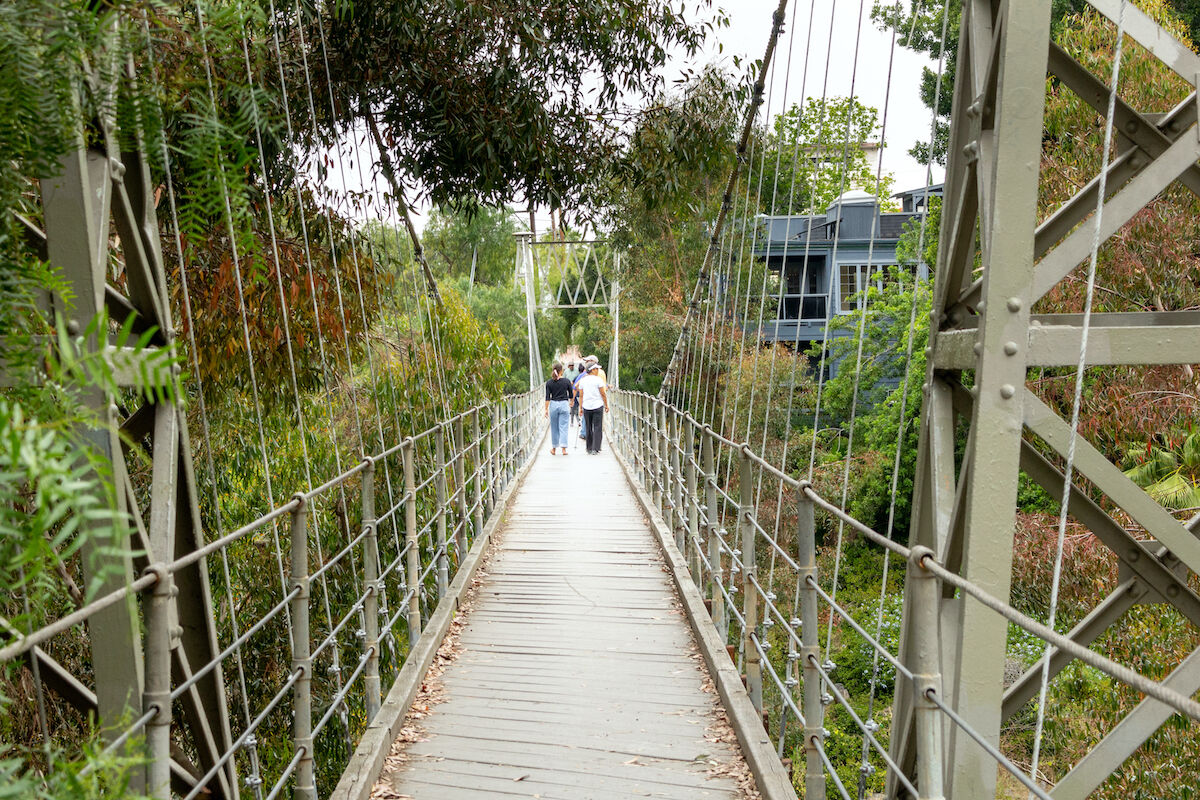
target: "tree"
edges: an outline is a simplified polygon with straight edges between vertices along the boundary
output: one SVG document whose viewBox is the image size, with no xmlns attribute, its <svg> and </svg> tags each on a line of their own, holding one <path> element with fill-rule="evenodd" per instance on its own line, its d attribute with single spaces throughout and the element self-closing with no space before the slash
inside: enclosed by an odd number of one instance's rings
<svg viewBox="0 0 1200 800">
<path fill-rule="evenodd" d="M 326 135 L 334 135 L 360 120 L 375 120 L 384 131 L 388 155 L 401 176 L 421 185 L 435 204 L 458 207 L 499 206 L 521 194 L 527 202 L 562 208 L 578 208 L 594 197 L 628 133 L 622 122 L 630 118 L 629 100 L 656 95 L 662 80 L 657 71 L 671 54 L 697 52 L 707 32 L 724 19 L 702 19 L 710 6 L 709 0 L 697 0 L 693 15 L 665 0 L 570 0 L 536 5 L 519 0 L 358 0 L 352 3 L 324 3 L 308 22 L 310 43 L 326 35 L 333 95 L 342 103 L 334 120 L 323 110 Z"/>
<path fill-rule="evenodd" d="M 623 251 L 621 282 L 622 386 L 655 393 L 659 388 L 679 332 L 689 292 L 704 261 L 709 235 L 705 222 L 715 220 L 726 178 L 734 162 L 734 140 L 739 117 L 741 86 L 725 73 L 709 68 L 672 93 L 664 95 L 643 111 L 620 161 L 613 202 L 608 211 L 611 244 Z"/>
<path fill-rule="evenodd" d="M 925 106 L 936 114 L 933 141 L 920 140 L 914 143 L 907 152 L 919 162 L 945 164 L 949 133 L 949 126 L 962 12 L 961 0 L 948 0 L 943 3 L 936 0 L 911 0 L 911 7 L 906 14 L 900 3 L 886 4 L 877 1 L 872 10 L 872 19 L 881 30 L 895 30 L 899 45 L 926 55 L 936 63 L 941 61 L 943 65 L 939 92 L 939 79 L 936 71 L 927 66 L 923 67 L 920 89 L 920 99 Z"/>
<path fill-rule="evenodd" d="M 424 243 L 431 266 L 441 275 L 453 277 L 470 277 L 474 263 L 475 283 L 493 285 L 511 282 L 515 267 L 517 226 L 508 210 L 483 207 L 474 213 L 467 213 L 447 207 L 433 209 L 423 235 Z"/>
<path fill-rule="evenodd" d="M 821 213 L 842 193 L 851 189 L 861 189 L 886 200 L 890 194 L 892 179 L 890 175 L 878 174 L 868 159 L 865 145 L 879 143 L 880 129 L 877 109 L 862 104 L 854 97 L 836 97 L 795 104 L 774 119 L 771 129 L 763 135 L 763 156 L 753 167 L 749 180 L 762 187 L 760 200 L 763 212 L 772 214 Z"/>
</svg>

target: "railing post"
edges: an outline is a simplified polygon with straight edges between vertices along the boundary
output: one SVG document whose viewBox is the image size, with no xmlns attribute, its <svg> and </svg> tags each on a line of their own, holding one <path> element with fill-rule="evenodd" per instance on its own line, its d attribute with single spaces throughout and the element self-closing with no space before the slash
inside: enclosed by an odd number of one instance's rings
<svg viewBox="0 0 1200 800">
<path fill-rule="evenodd" d="M 415 448 L 413 439 L 409 436 L 404 442 L 402 448 L 405 489 L 406 549 L 406 566 L 408 590 L 410 594 L 408 602 L 408 630 L 409 648 L 413 646 L 420 635 L 422 626 L 420 602 L 420 552 L 417 521 L 415 467 Z"/>
<path fill-rule="evenodd" d="M 157 575 L 157 581 L 147 596 L 143 606 L 146 630 L 143 712 L 148 712 L 153 708 L 155 713 L 146 724 L 146 743 L 148 758 L 146 769 L 146 789 L 148 797 L 165 800 L 171 797 L 170 785 L 171 745 L 170 733 L 171 715 L 170 687 L 171 683 L 171 652 L 170 599 L 176 594 L 171 574 L 164 564 L 155 564 L 146 570 Z"/>
<path fill-rule="evenodd" d="M 316 800 L 312 730 L 312 697 L 311 693 L 312 667 L 310 648 L 309 597 L 310 593 L 307 539 L 307 500 L 301 495 L 297 495 L 298 505 L 291 515 L 290 565 L 292 590 L 296 593 L 291 602 L 290 615 L 293 658 L 291 671 L 300 673 L 293 690 L 293 731 L 294 747 L 297 753 L 303 752 L 296 769 L 293 797 L 299 800 Z"/>
<path fill-rule="evenodd" d="M 502 442 L 501 425 L 501 407 L 504 401 L 500 401 L 492 407 L 492 423 L 489 438 L 489 460 L 488 505 L 489 515 L 494 511 L 500 488 L 499 484 L 501 479 L 500 460 L 500 447 Z"/>
<path fill-rule="evenodd" d="M 748 693 L 753 704 L 761 714 L 762 708 L 762 685 L 761 660 L 757 649 L 754 644 L 758 623 L 758 591 L 755 585 L 756 575 L 756 558 L 755 554 L 756 534 L 753 523 L 754 514 L 753 499 L 754 493 L 752 467 L 747 445 L 743 445 L 740 451 L 739 490 L 739 526 L 741 546 L 743 606 L 744 619 L 743 632 L 743 656 L 746 669 Z"/>
<path fill-rule="evenodd" d="M 456 544 L 456 568 L 466 556 L 469 546 L 468 527 L 472 524 L 467 505 L 466 472 L 467 447 L 465 437 L 465 428 L 462 414 L 455 418 L 452 429 L 453 455 L 452 468 L 455 481 L 455 496 L 457 503 L 459 522 L 455 529 L 454 536 Z"/>
<path fill-rule="evenodd" d="M 649 439 L 647 452 L 649 463 L 649 486 L 654 504 L 662 513 L 664 507 L 664 501 L 660 476 L 660 470 L 661 464 L 659 443 L 660 439 L 658 405 L 654 398 L 647 398 L 647 423 L 649 427 Z"/>
<path fill-rule="evenodd" d="M 660 510 L 668 528 L 677 539 L 671 504 L 671 481 L 669 447 L 668 416 L 667 408 L 665 403 L 659 401 L 656 405 L 656 428 L 658 432 L 657 445 L 658 471 L 657 470 L 661 493 L 661 501 Z"/>
<path fill-rule="evenodd" d="M 912 627 L 913 704 L 916 735 L 918 800 L 940 800 L 944 797 L 943 780 L 944 769 L 942 719 L 941 712 L 930 698 L 930 693 L 941 695 L 941 680 L 939 662 L 939 585 L 934 575 L 923 566 L 924 558 L 933 558 L 933 551 L 926 546 L 914 546 L 908 560 L 906 584 L 910 592 L 910 608 L 914 623 Z"/>
<path fill-rule="evenodd" d="M 434 432 L 435 448 L 435 487 L 437 508 L 436 513 L 437 547 L 437 595 L 439 599 L 445 597 L 449 583 L 449 560 L 448 556 L 447 513 L 446 459 L 445 450 L 445 423 L 437 425 Z"/>
<path fill-rule="evenodd" d="M 503 485 L 506 489 L 511 480 L 514 455 L 513 418 L 512 408 L 514 401 L 510 398 L 504 401 L 502 421 L 502 457 L 501 466 L 504 472 Z"/>
<path fill-rule="evenodd" d="M 805 717 L 803 746 L 806 761 L 805 800 L 824 800 L 826 784 L 825 769 L 818 751 L 824 737 L 823 723 L 825 706 L 822 701 L 823 691 L 818 666 L 820 662 L 817 582 L 816 539 L 814 505 L 805 492 L 808 485 L 805 481 L 799 488 L 797 543 L 798 541 L 797 578 L 801 604 L 801 635 L 802 645 L 799 652 L 803 673 L 803 690 L 802 709 Z"/>
<path fill-rule="evenodd" d="M 482 533 L 484 508 L 483 491 L 483 481 L 486 470 L 481 459 L 481 443 L 480 408 L 476 407 L 472 414 L 472 439 L 470 447 L 472 471 L 473 500 L 472 505 L 473 529 L 473 538 L 478 536 Z"/>
<path fill-rule="evenodd" d="M 368 456 L 364 461 L 366 465 L 362 475 L 361 503 L 362 507 L 362 524 L 365 532 L 364 543 L 364 598 L 363 605 L 364 627 L 364 648 L 367 660 L 363 671 L 366 719 L 369 724 L 381 706 L 381 685 L 379 671 L 379 600 L 382 588 L 379 578 L 378 543 L 375 503 L 375 475 L 374 460 Z"/>
<path fill-rule="evenodd" d="M 713 432 L 710 426 L 706 425 L 703 430 L 701 446 L 701 465 L 704 475 L 705 486 L 706 524 L 710 570 L 709 585 L 712 608 L 712 617 L 723 644 L 727 643 L 728 625 L 724 594 L 722 590 L 724 573 L 718 510 L 717 480 L 714 456 Z"/>
<path fill-rule="evenodd" d="M 697 491 L 698 487 L 695 457 L 695 425 L 685 417 L 684 470 L 686 485 L 687 529 L 687 549 L 689 570 L 698 587 L 702 587 L 702 577 L 699 543 L 699 509 L 701 501 Z"/>
<path fill-rule="evenodd" d="M 652 400 L 649 396 L 643 395 L 641 399 L 639 415 L 642 441 L 640 449 L 643 480 L 644 487 L 651 495 L 652 500 L 656 506 L 659 501 L 656 488 L 654 467 L 656 459 L 655 454 L 655 434 L 651 418 Z"/>
<path fill-rule="evenodd" d="M 684 527 L 683 500 L 683 474 L 681 468 L 681 422 L 680 413 L 675 407 L 668 407 L 667 412 L 670 423 L 668 427 L 669 469 L 671 480 L 670 487 L 672 528 L 674 532 L 678 548 L 685 554 L 687 532 Z"/>
</svg>

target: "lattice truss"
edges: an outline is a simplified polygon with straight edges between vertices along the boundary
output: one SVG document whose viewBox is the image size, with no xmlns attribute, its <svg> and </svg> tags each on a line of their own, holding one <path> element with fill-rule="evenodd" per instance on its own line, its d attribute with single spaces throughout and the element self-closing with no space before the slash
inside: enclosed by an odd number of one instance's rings
<svg viewBox="0 0 1200 800">
<path fill-rule="evenodd" d="M 1191 310 L 1080 315 L 1032 313 L 1038 301 L 1062 281 L 1085 271 L 1096 247 L 1123 229 L 1140 210 L 1175 182 L 1200 193 L 1196 92 L 1162 116 L 1143 113 L 1116 96 L 1110 109 L 1109 75 L 1095 75 L 1052 41 L 1048 5 L 1029 1 L 975 0 L 964 4 L 950 145 L 914 501 L 913 543 L 930 547 L 942 563 L 1001 598 L 1009 597 L 1018 479 L 1022 471 L 1057 499 L 1072 468 L 1092 491 L 1071 485 L 1069 512 L 1119 558 L 1119 585 L 1069 633 L 1084 647 L 1096 641 L 1137 603 L 1169 604 L 1193 625 L 1200 626 L 1200 598 L 1189 579 L 1200 570 L 1200 516 L 1182 523 L 1138 486 L 1027 386 L 1028 370 L 1040 367 L 1189 364 L 1200 363 L 1200 315 Z M 943 591 L 940 636 L 945 693 L 966 721 L 997 744 L 1001 725 L 1038 695 L 1044 665 L 1039 663 L 1004 689 L 1006 619 L 977 604 Z M 1046 75 L 1090 105 L 1101 119 L 1112 113 L 1114 154 L 1106 167 L 1044 221 L 1037 218 Z M 1173 715 L 1171 708 L 1147 697 L 1056 784 L 1050 796 L 1073 799 L 1090 794 Z M 1092 7 L 1139 45 L 1193 86 L 1200 75 L 1200 58 L 1128 1 L 1088 0 Z M 950 726 L 945 757 L 946 797 L 993 797 L 996 789 L 996 763 L 957 726 Z M 899 683 L 892 753 L 911 771 L 917 754 L 911 692 Z M 1200 650 L 1181 662 L 1163 682 L 1185 696 L 1200 690 Z M 901 657 L 911 664 L 919 637 L 907 612 Z M 1049 676 L 1054 677 L 1072 660 L 1059 650 L 1049 650 Z M 955 454 L 955 428 L 965 421 L 969 430 L 965 453 Z M 1148 537 L 1131 535 L 1126 518 Z M 1097 219 L 1100 192 L 1106 199 Z"/>
<path fill-rule="evenodd" d="M 135 132 L 119 133 L 114 104 L 101 104 L 98 143 L 75 150 L 63 159 L 61 175 L 41 181 L 44 230 L 26 220 L 28 234 L 46 260 L 60 267 L 77 296 L 67 305 L 58 297 L 46 297 L 47 310 L 60 313 L 72 335 L 84 332 L 101 311 L 115 324 L 131 323 L 134 334 L 153 331 L 147 348 L 124 351 L 103 340 L 90 341 L 114 366 L 119 385 L 149 390 L 146 381 L 177 382 L 177 371 L 165 374 L 145 367 L 161 361 L 161 351 L 173 346 L 176 336 L 155 208 L 157 198 L 144 150 L 159 144 L 142 142 Z M 117 510 L 132 519 L 129 546 L 99 551 L 81 561 L 89 582 L 95 574 L 105 578 L 99 596 L 129 585 L 151 565 L 172 561 L 203 547 L 196 479 L 185 411 L 175 400 L 148 399 L 127 409 L 96 389 L 88 399 L 109 429 L 90 434 L 103 458 L 111 463 Z M 171 781 L 190 787 L 193 774 L 217 771 L 208 788 L 214 798 L 239 796 L 233 760 L 221 756 L 232 749 L 226 690 L 219 663 L 197 679 L 193 668 L 213 662 L 220 652 L 206 562 L 200 559 L 174 573 L 169 618 L 175 644 L 170 650 L 170 671 L 182 682 L 195 682 L 180 696 L 179 747 L 172 752 Z M 91 676 L 77 676 L 41 648 L 33 650 L 42 680 L 60 697 L 106 723 L 119 720 L 140 703 L 147 682 L 141 620 L 135 603 L 117 602 L 90 617 Z M 150 484 L 134 484 L 127 462 L 129 443 L 142 446 L 151 459 Z M 134 140 L 138 149 L 120 151 L 118 142 Z M 92 73 L 91 80 L 101 86 L 103 78 Z M 119 86 L 107 89 L 115 97 Z"/>
<path fill-rule="evenodd" d="M 619 255 L 610 249 L 604 240 L 579 240 L 563 242 L 534 242 L 528 248 L 538 288 L 536 295 L 538 310 L 580 308 L 611 308 L 616 298 L 614 287 L 619 267 Z"/>
</svg>

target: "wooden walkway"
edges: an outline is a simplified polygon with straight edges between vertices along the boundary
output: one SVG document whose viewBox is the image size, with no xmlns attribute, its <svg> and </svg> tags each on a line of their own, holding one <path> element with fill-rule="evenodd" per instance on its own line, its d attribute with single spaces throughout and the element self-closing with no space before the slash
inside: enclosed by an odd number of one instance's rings
<svg viewBox="0 0 1200 800">
<path fill-rule="evenodd" d="M 718 736 L 716 701 L 652 534 L 616 460 L 607 449 L 599 456 L 587 456 L 580 441 L 567 457 L 548 455 L 548 439 L 518 493 L 514 496 L 489 566 L 459 635 L 460 651 L 441 677 L 443 699 L 420 722 L 420 740 L 403 746 L 406 757 L 377 785 L 375 797 L 450 798 L 543 798 L 550 800 L 645 798 L 743 798 L 732 773 L 746 770 L 730 736 Z"/>
</svg>

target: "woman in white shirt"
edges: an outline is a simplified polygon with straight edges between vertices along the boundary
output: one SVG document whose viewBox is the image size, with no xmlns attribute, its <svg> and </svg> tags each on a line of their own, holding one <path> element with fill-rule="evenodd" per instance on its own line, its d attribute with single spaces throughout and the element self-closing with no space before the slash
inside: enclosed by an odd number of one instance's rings
<svg viewBox="0 0 1200 800">
<path fill-rule="evenodd" d="M 598 364 L 591 364 L 587 366 L 588 374 L 580 380 L 576 388 L 585 421 L 587 453 L 597 455 L 600 451 L 602 438 L 603 414 L 609 410 L 606 385 L 599 375 L 600 368 Z"/>
</svg>

